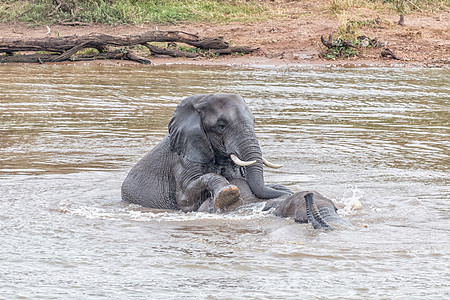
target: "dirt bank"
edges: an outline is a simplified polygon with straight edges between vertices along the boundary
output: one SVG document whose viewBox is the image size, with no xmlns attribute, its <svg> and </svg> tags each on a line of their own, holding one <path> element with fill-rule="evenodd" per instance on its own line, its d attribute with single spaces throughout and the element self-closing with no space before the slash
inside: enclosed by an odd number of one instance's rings
<svg viewBox="0 0 450 300">
<path fill-rule="evenodd" d="M 402 60 L 393 60 L 389 58 L 381 58 L 380 49 L 361 49 L 359 56 L 346 59 L 330 60 L 319 57 L 319 53 L 325 49 L 320 40 L 321 35 L 337 34 L 338 21 L 326 13 L 311 13 L 306 10 L 304 14 L 296 17 L 282 20 L 272 20 L 248 24 L 197 24 L 183 23 L 176 25 L 155 25 L 133 26 L 125 25 L 115 26 L 99 25 L 77 26 L 64 26 L 60 25 L 32 27 L 22 24 L 0 24 L 1 38 L 23 39 L 42 38 L 52 36 L 85 35 L 92 33 L 102 33 L 116 35 L 136 34 L 150 30 L 178 30 L 205 36 L 223 36 L 224 39 L 237 45 L 245 45 L 260 48 L 254 54 L 243 57 L 237 56 L 221 58 L 185 59 L 161 58 L 150 58 L 154 64 L 167 63 L 224 64 L 237 64 L 241 65 L 252 64 L 298 64 L 303 65 L 307 64 L 394 65 L 402 64 L 409 65 L 434 66 L 450 67 L 450 12 L 441 12 L 437 14 L 422 14 L 408 15 L 404 26 L 397 25 L 398 17 L 395 13 L 382 15 L 369 12 L 357 18 L 362 22 L 358 27 L 358 33 L 387 42 L 387 47 L 395 53 Z M 379 22 L 373 22 L 377 17 Z"/>
</svg>

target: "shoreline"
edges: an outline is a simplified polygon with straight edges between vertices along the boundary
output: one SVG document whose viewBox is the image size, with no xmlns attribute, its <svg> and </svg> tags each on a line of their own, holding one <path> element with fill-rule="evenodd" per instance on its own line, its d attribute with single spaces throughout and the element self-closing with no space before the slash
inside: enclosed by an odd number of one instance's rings
<svg viewBox="0 0 450 300">
<path fill-rule="evenodd" d="M 431 64 L 415 62 L 411 62 L 388 60 L 366 60 L 362 59 L 348 60 L 323 60 L 319 59 L 303 60 L 297 60 L 270 58 L 248 55 L 241 57 L 223 57 L 215 59 L 202 59 L 196 60 L 192 59 L 180 58 L 151 57 L 152 65 L 156 66 L 169 65 L 188 65 L 211 66 L 248 67 L 282 67 L 315 68 L 331 68 L 335 67 L 344 68 L 357 68 L 361 67 L 366 68 L 381 68 L 379 67 L 394 68 L 402 67 L 409 68 L 439 68 L 450 69 L 450 64 Z M 138 64 L 133 62 L 129 63 Z"/>
<path fill-rule="evenodd" d="M 450 68 L 450 11 L 433 14 L 428 13 L 408 15 L 404 26 L 397 25 L 398 15 L 391 13 L 381 13 L 370 11 L 362 14 L 358 19 L 369 21 L 378 18 L 382 20 L 380 24 L 361 25 L 358 32 L 370 38 L 375 38 L 386 43 L 386 46 L 402 60 L 381 57 L 381 48 L 358 48 L 359 56 L 329 60 L 318 56 L 325 49 L 320 40 L 321 36 L 336 35 L 339 22 L 325 13 L 306 17 L 276 20 L 270 20 L 244 24 L 236 23 L 221 24 L 205 23 L 180 23 L 176 25 L 158 24 L 147 24 L 143 26 L 91 24 L 87 26 L 73 26 L 55 25 L 31 27 L 23 23 L 0 23 L 3 41 L 11 42 L 30 39 L 44 39 L 48 37 L 81 36 L 97 33 L 118 36 L 134 35 L 156 30 L 167 31 L 183 31 L 203 37 L 223 37 L 225 41 L 240 46 L 247 46 L 259 49 L 251 54 L 243 55 L 225 55 L 214 58 L 203 57 L 194 59 L 151 56 L 147 53 L 136 53 L 149 59 L 153 65 L 170 65 L 175 64 L 216 66 L 264 66 L 317 67 L 399 67 Z M 133 64 L 135 62 L 95 60 L 97 61 L 65 62 L 66 63 L 99 63 L 108 64 L 121 63 Z"/>
<path fill-rule="evenodd" d="M 123 66 L 133 66 L 146 68 L 178 65 L 179 66 L 229 67 L 246 68 L 282 68 L 315 69 L 338 68 L 433 68 L 450 69 L 450 64 L 433 64 L 413 62 L 405 62 L 388 60 L 384 61 L 372 60 L 344 60 L 330 61 L 324 60 L 294 61 L 286 59 L 281 59 L 261 57 L 247 55 L 240 57 L 202 58 L 198 59 L 163 57 L 148 57 L 152 64 L 148 65 L 141 64 L 137 62 L 126 60 L 102 60 L 80 61 L 68 61 L 49 63 L 44 63 L 43 65 L 86 65 Z M 41 65 L 38 63 L 0 63 L 0 66 L 14 66 Z"/>
</svg>

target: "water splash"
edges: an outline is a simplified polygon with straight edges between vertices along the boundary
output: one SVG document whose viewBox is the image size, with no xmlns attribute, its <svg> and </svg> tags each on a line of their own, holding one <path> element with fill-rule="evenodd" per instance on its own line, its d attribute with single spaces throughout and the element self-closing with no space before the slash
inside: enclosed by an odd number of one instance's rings
<svg viewBox="0 0 450 300">
<path fill-rule="evenodd" d="M 272 215 L 267 211 L 263 211 L 264 203 L 257 203 L 244 206 L 235 211 L 222 213 L 190 212 L 187 213 L 179 211 L 151 209 L 145 208 L 134 204 L 130 204 L 124 207 L 113 207 L 109 206 L 105 207 L 100 206 L 80 206 L 76 207 L 68 200 L 62 200 L 55 211 L 92 220 L 128 220 L 140 222 L 181 222 L 203 220 L 251 220 L 264 218 Z"/>
<path fill-rule="evenodd" d="M 356 187 L 355 185 L 350 191 L 351 191 L 351 195 L 346 197 L 347 196 L 345 196 L 337 201 L 340 204 L 344 206 L 339 211 L 339 213 L 345 216 L 352 215 L 356 215 L 357 211 L 362 209 L 363 205 L 360 201 L 364 194 L 364 192 Z"/>
</svg>

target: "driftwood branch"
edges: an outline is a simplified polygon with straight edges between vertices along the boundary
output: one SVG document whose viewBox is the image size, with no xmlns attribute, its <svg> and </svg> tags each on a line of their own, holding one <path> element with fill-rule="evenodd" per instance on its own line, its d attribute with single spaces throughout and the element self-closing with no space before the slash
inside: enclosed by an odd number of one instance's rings
<svg viewBox="0 0 450 300">
<path fill-rule="evenodd" d="M 354 44 L 350 41 L 340 39 L 340 38 L 334 41 L 332 35 L 329 35 L 328 40 L 325 40 L 325 39 L 322 34 L 321 36 L 321 40 L 322 44 L 328 48 L 328 49 L 341 47 L 345 47 L 358 48 L 358 46 Z"/>
<path fill-rule="evenodd" d="M 85 54 L 76 56 L 71 58 L 70 61 L 82 61 L 105 60 L 112 60 L 116 59 L 123 60 L 130 60 L 138 62 L 144 64 L 152 64 L 148 59 L 140 57 L 131 53 L 126 53 L 119 50 L 115 50 L 104 53 L 92 54 Z M 30 54 L 28 55 L 0 56 L 0 63 L 38 63 L 42 64 L 48 62 L 54 62 L 54 59 L 58 57 L 58 54 Z"/>
<path fill-rule="evenodd" d="M 56 0 L 56 2 L 59 4 L 54 8 L 55 9 L 46 16 L 49 17 L 50 17 L 56 13 L 62 5 L 63 3 L 64 2 L 60 0 Z"/>
<path fill-rule="evenodd" d="M 185 51 L 181 51 L 177 49 L 164 48 L 158 47 L 149 43 L 142 44 L 147 47 L 152 54 L 157 55 L 167 55 L 173 57 L 182 57 L 193 58 L 201 56 L 201 54 L 199 53 L 190 53 Z"/>
<path fill-rule="evenodd" d="M 51 61 L 55 62 L 60 62 L 69 59 L 79 51 L 84 49 L 87 43 L 88 42 L 86 42 L 76 45 L 72 48 L 64 52 L 60 55 L 56 57 Z"/>
<path fill-rule="evenodd" d="M 328 48 L 329 48 L 329 49 L 334 47 L 332 40 L 332 36 L 330 34 L 328 40 L 325 40 L 324 36 L 322 34 L 321 36 L 321 41 L 324 46 Z"/>
<path fill-rule="evenodd" d="M 77 52 L 87 48 L 93 48 L 98 49 L 101 53 L 94 56 L 100 58 L 109 57 L 107 50 L 110 47 L 130 47 L 138 45 L 142 45 L 148 48 L 152 54 L 167 55 L 175 57 L 195 57 L 203 55 L 202 53 L 192 53 L 169 48 L 162 48 L 149 44 L 153 42 L 184 43 L 217 55 L 225 54 L 240 53 L 250 53 L 257 50 L 246 46 L 241 47 L 231 46 L 220 37 L 215 38 L 205 37 L 200 37 L 196 35 L 179 31 L 149 31 L 142 34 L 121 36 L 114 36 L 103 34 L 93 34 L 85 36 L 50 37 L 31 40 L 10 40 L 0 39 L 0 53 L 6 53 L 10 54 L 18 52 L 48 52 L 57 53 L 49 55 L 45 54 L 40 55 L 41 62 L 57 62 L 67 60 L 77 60 L 76 56 Z M 28 56 L 30 55 L 15 55 L 7 57 L 0 56 L 0 62 L 15 62 L 15 58 L 22 63 L 23 59 L 18 56 Z M 129 57 L 136 57 L 127 50 L 121 52 L 128 55 L 121 55 L 119 59 L 127 59 L 136 60 Z M 139 62 L 148 63 L 148 60 L 144 60 L 138 59 Z M 30 56 L 34 63 L 37 59 L 33 56 Z"/>
<path fill-rule="evenodd" d="M 218 55 L 227 54 L 248 54 L 253 52 L 259 49 L 260 48 L 253 48 L 245 46 L 233 46 L 223 49 L 212 49 L 211 52 Z"/>
<path fill-rule="evenodd" d="M 56 22 L 60 25 L 69 26 L 87 26 L 91 24 L 91 23 L 86 22 L 72 21 L 68 21 L 62 20 L 64 21 L 60 21 Z"/>
<path fill-rule="evenodd" d="M 394 54 L 390 49 L 386 48 L 385 49 L 381 51 L 381 56 L 384 57 L 388 58 L 389 56 L 393 59 L 398 60 L 402 60 Z"/>
</svg>

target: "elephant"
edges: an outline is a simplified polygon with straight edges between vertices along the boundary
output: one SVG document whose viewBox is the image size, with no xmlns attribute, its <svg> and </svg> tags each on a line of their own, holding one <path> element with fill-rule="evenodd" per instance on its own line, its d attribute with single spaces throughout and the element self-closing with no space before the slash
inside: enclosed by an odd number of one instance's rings
<svg viewBox="0 0 450 300">
<path fill-rule="evenodd" d="M 121 194 L 124 201 L 152 208 L 181 210 L 185 212 L 198 211 L 221 211 L 249 201 L 266 201 L 267 209 L 273 208 L 276 215 L 295 218 L 298 222 L 307 220 L 312 221 L 321 218 L 313 198 L 322 196 L 309 193 L 302 195 L 295 194 L 289 189 L 281 185 L 265 185 L 263 165 L 274 168 L 282 167 L 264 159 L 254 130 L 255 118 L 241 96 L 236 94 L 204 94 L 186 97 L 178 104 L 168 125 L 168 134 L 130 170 L 122 184 Z M 295 207 L 302 205 L 311 209 L 300 209 L 307 214 L 300 214 Z"/>
<path fill-rule="evenodd" d="M 186 212 L 196 211 L 205 200 L 211 195 L 217 208 L 221 209 L 239 200 L 240 190 L 228 181 L 234 178 L 245 177 L 253 194 L 262 199 L 272 199 L 290 193 L 284 189 L 273 188 L 264 184 L 263 163 L 274 166 L 262 157 L 262 153 L 254 131 L 254 117 L 242 97 L 236 94 L 206 94 L 193 96 L 183 99 L 175 110 L 168 126 L 169 132 L 163 139 L 132 168 L 122 184 L 121 194 L 123 200 L 152 208 L 169 209 L 178 209 Z"/>
<path fill-rule="evenodd" d="M 271 210 L 275 216 L 286 218 L 291 218 L 298 223 L 310 223 L 316 229 L 333 229 L 339 227 L 350 228 L 351 224 L 347 221 L 341 218 L 337 212 L 338 209 L 332 200 L 315 191 L 305 191 L 287 194 L 273 199 L 266 200 L 256 197 L 252 192 L 247 182 L 244 178 L 236 178 L 229 181 L 240 189 L 240 199 L 222 210 L 228 211 L 235 210 L 242 206 L 261 202 L 265 203 L 263 211 Z M 219 211 L 214 204 L 212 197 L 203 202 L 198 211 L 212 213 Z M 287 188 L 280 185 L 278 188 L 288 190 Z"/>
</svg>

